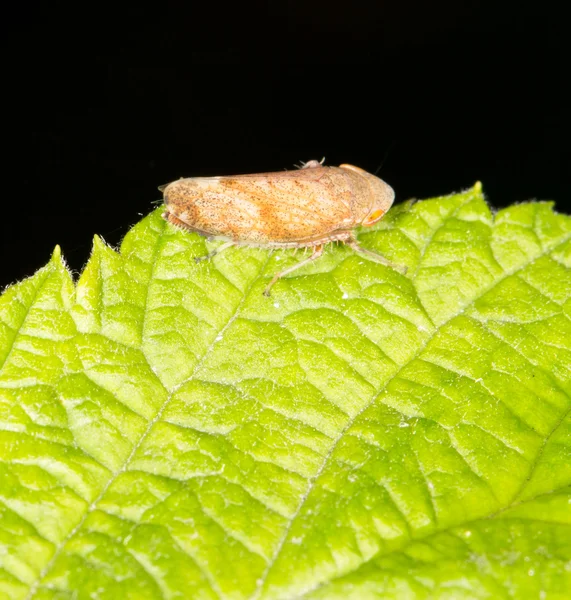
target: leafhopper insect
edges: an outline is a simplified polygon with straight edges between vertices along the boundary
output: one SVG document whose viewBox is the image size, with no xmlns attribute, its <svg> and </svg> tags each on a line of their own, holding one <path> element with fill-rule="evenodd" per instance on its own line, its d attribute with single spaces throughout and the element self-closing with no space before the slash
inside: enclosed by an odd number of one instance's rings
<svg viewBox="0 0 571 600">
<path fill-rule="evenodd" d="M 396 265 L 377 253 L 360 246 L 354 234 L 355 226 L 372 226 L 384 216 L 393 203 L 395 191 L 379 178 L 355 166 L 343 164 L 338 167 L 323 166 L 323 161 L 311 160 L 303 165 L 299 170 L 231 176 L 184 178 L 158 188 L 163 191 L 166 209 L 162 216 L 171 224 L 214 240 L 226 242 L 209 254 L 196 258 L 197 261 L 208 259 L 232 246 L 251 246 L 269 248 L 313 248 L 313 253 L 296 264 L 275 274 L 263 292 L 267 297 L 278 279 L 317 259 L 323 254 L 324 244 L 341 241 L 357 252 L 404 273 L 407 268 Z"/>
</svg>

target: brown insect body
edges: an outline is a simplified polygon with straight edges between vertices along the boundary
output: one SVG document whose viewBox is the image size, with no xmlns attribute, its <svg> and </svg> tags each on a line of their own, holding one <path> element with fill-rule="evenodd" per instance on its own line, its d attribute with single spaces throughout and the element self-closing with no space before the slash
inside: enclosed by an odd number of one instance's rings
<svg viewBox="0 0 571 600">
<path fill-rule="evenodd" d="M 341 241 L 381 262 L 395 267 L 380 255 L 360 247 L 352 231 L 358 225 L 372 225 L 382 218 L 393 203 L 394 193 L 390 186 L 375 176 L 355 166 L 343 164 L 338 167 L 326 167 L 314 160 L 305 164 L 301 170 L 233 176 L 188 178 L 178 180 L 163 187 L 166 210 L 162 216 L 174 225 L 196 232 L 211 239 L 226 240 L 225 244 L 204 259 L 232 245 L 243 245 L 274 248 L 314 247 L 314 253 L 307 259 L 276 275 L 265 290 L 266 296 L 276 279 L 321 256 L 324 243 Z"/>
</svg>

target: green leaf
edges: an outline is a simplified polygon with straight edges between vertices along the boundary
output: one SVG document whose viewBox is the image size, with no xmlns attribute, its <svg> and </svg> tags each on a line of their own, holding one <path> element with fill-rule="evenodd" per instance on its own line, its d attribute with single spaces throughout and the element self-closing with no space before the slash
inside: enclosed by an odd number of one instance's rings
<svg viewBox="0 0 571 600">
<path fill-rule="evenodd" d="M 118 253 L 96 237 L 92 257 L 75 285 L 57 250 L 46 268 L 5 291 L 0 301 L 0 597 L 12 599 L 225 598 L 233 599 L 350 598 L 567 598 L 571 583 L 571 217 L 556 214 L 549 203 L 520 204 L 492 214 L 478 186 L 464 193 L 395 207 L 378 227 L 360 232 L 361 243 L 410 268 L 406 276 L 340 247 L 329 247 L 322 259 L 276 283 L 269 300 L 261 294 L 271 275 L 300 258 L 289 252 L 234 248 L 198 265 L 192 258 L 209 251 L 203 238 L 175 230 L 155 211 L 130 230 Z"/>
</svg>

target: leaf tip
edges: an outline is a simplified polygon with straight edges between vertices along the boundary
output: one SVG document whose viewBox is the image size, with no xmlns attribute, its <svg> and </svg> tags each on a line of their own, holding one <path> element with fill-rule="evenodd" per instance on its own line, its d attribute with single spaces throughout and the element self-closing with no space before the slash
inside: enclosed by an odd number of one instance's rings
<svg viewBox="0 0 571 600">
<path fill-rule="evenodd" d="M 61 262 L 62 258 L 62 254 L 60 245 L 56 245 L 52 253 L 52 257 L 51 258 L 52 262 Z"/>
<path fill-rule="evenodd" d="M 98 235 L 96 233 L 93 237 L 93 251 L 101 249 L 106 246 L 106 245 L 105 241 Z"/>
<path fill-rule="evenodd" d="M 67 269 L 67 267 L 60 245 L 56 245 L 53 250 L 51 258 L 48 264 L 57 269 L 62 268 Z"/>
<path fill-rule="evenodd" d="M 51 258 L 47 265 L 49 268 L 61 273 L 70 278 L 70 282 L 73 277 L 72 273 L 66 262 L 65 258 L 62 252 L 60 245 L 56 245 L 53 250 Z"/>
</svg>

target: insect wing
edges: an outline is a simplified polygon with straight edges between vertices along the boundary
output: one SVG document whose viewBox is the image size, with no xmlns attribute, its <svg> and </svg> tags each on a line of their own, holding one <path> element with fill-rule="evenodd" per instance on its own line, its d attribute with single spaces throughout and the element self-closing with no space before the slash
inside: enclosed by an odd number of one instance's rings
<svg viewBox="0 0 571 600">
<path fill-rule="evenodd" d="M 288 236 L 303 238 L 332 231 L 344 225 L 352 226 L 352 215 L 350 209 L 350 199 L 351 193 L 343 173 L 339 173 L 337 168 L 313 168 L 299 171 L 290 171 L 271 173 L 234 179 L 229 185 L 234 190 L 239 189 L 256 207 L 263 223 L 275 226 Z"/>
<path fill-rule="evenodd" d="M 178 201 L 179 208 L 186 204 L 192 206 L 191 217 L 178 216 L 202 231 L 209 231 L 214 235 L 248 243 L 293 242 L 297 240 L 316 239 L 337 229 L 354 225 L 350 209 L 350 193 L 345 176 L 338 168 L 325 167 L 301 170 L 214 178 L 193 178 L 178 183 L 185 186 L 187 202 Z"/>
</svg>

